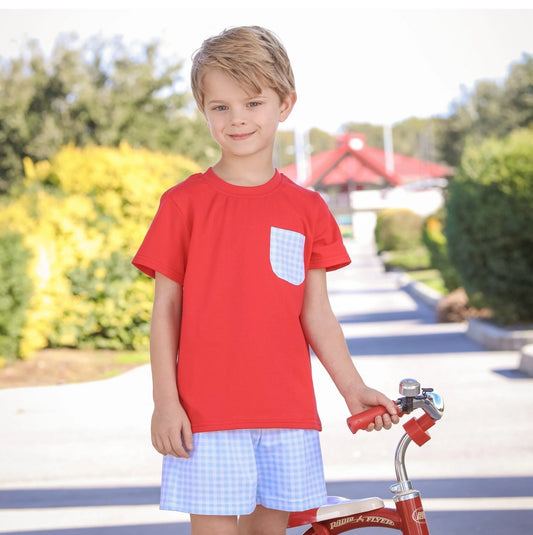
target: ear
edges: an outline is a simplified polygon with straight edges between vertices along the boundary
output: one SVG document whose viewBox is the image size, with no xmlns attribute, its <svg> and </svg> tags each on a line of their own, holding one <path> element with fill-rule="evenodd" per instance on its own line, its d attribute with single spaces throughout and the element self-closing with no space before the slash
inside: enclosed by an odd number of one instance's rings
<svg viewBox="0 0 533 535">
<path fill-rule="evenodd" d="M 296 102 L 297 98 L 296 92 L 295 91 L 289 93 L 281 103 L 280 108 L 280 123 L 286 120 L 290 114 Z"/>
</svg>

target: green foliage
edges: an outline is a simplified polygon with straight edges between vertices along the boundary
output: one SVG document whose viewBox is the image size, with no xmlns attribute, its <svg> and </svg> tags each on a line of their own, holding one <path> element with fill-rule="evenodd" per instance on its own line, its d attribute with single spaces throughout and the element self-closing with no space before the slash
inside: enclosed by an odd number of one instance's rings
<svg viewBox="0 0 533 535">
<path fill-rule="evenodd" d="M 395 125 L 393 131 L 393 145 L 394 151 L 400 154 L 427 161 L 436 161 L 438 157 L 435 153 L 435 132 L 434 119 L 423 119 L 412 117 Z"/>
<path fill-rule="evenodd" d="M 348 132 L 362 134 L 366 136 L 366 144 L 373 147 L 384 150 L 384 141 L 383 126 L 366 123 L 350 122 L 342 126 L 343 131 Z"/>
<path fill-rule="evenodd" d="M 445 210 L 441 209 L 437 213 L 430 216 L 424 222 L 422 233 L 422 239 L 430 254 L 430 266 L 440 272 L 442 279 L 447 290 L 450 292 L 458 288 L 461 284 L 457 273 L 449 257 L 447 241 L 443 229 L 445 221 Z"/>
<path fill-rule="evenodd" d="M 435 141 L 434 137 L 435 125 L 435 118 L 423 119 L 412 117 L 397 123 L 393 126 L 393 144 L 394 152 L 400 154 L 424 160 L 436 161 L 440 155 L 435 154 Z M 360 133 L 366 135 L 366 143 L 370 146 L 384 150 L 384 136 L 383 127 L 365 123 L 349 123 L 342 128 L 348 132 Z"/>
<path fill-rule="evenodd" d="M 401 251 L 417 249 L 422 245 L 421 236 L 423 217 L 408 209 L 389 209 L 381 211 L 378 215 L 375 231 L 375 237 L 377 246 L 379 251 Z"/>
<path fill-rule="evenodd" d="M 1 289 L 0 298 L 0 359 L 10 360 L 19 356 L 19 347 L 26 316 L 26 312 L 30 299 L 32 288 L 31 280 L 27 274 L 27 267 L 30 257 L 30 252 L 24 244 L 21 234 L 4 231 L 0 235 L 0 285 Z"/>
<path fill-rule="evenodd" d="M 53 159 L 35 163 L 25 159 L 26 178 L 19 196 L 4 199 L 0 217 L 0 228 L 11 227 L 24 237 L 25 244 L 33 253 L 27 270 L 34 287 L 20 341 L 20 355 L 26 357 L 36 350 L 50 345 L 92 348 L 142 348 L 148 345 L 148 326 L 153 290 L 152 282 L 129 264 L 131 258 L 140 244 L 157 208 L 160 196 L 163 192 L 199 169 L 195 163 L 181 156 L 133 149 L 123 142 L 118 148 L 88 146 L 81 148 L 70 145 L 61 149 Z"/>
<path fill-rule="evenodd" d="M 412 117 L 394 124 L 392 129 L 393 149 L 395 153 L 423 160 L 445 163 L 441 149 L 443 134 L 443 120 L 435 117 L 429 118 L 420 118 Z M 343 131 L 364 134 L 366 138 L 367 145 L 384 150 L 384 135 L 383 126 L 366 123 L 356 123 L 352 122 L 343 126 Z"/>
<path fill-rule="evenodd" d="M 471 144 L 466 148 L 458 175 L 450 185 L 445 232 L 449 246 L 450 257 L 459 274 L 470 299 L 475 306 L 492 308 L 496 320 L 502 323 L 527 322 L 533 321 L 533 213 L 533 131 L 519 130 L 502 140 L 488 139 L 479 146 Z"/>
<path fill-rule="evenodd" d="M 335 137 L 322 130 L 318 128 L 311 128 L 309 132 L 310 153 L 313 155 L 333 149 L 337 147 L 337 143 Z"/>
<path fill-rule="evenodd" d="M 524 54 L 521 60 L 513 64 L 505 81 L 501 84 L 488 80 L 480 80 L 471 92 L 465 91 L 461 98 L 451 104 L 451 112 L 448 117 L 440 120 L 439 132 L 436 136 L 437 151 L 449 165 L 456 166 L 460 164 L 463 151 L 469 139 L 474 144 L 479 144 L 487 137 L 503 138 L 515 129 L 532 127 L 533 123 L 533 55 Z"/>
<path fill-rule="evenodd" d="M 409 273 L 410 278 L 421 283 L 430 288 L 438 292 L 443 295 L 448 293 L 448 289 L 445 285 L 442 277 L 440 271 L 433 269 L 424 269 L 420 270 L 416 270 Z"/>
<path fill-rule="evenodd" d="M 94 259 L 87 267 L 78 266 L 66 274 L 71 284 L 71 292 L 74 306 L 67 310 L 65 315 L 56 321 L 49 340 L 52 346 L 70 346 L 82 348 L 111 349 L 141 349 L 147 347 L 149 336 L 149 324 L 151 308 L 152 282 L 131 266 L 131 258 L 119 252 L 115 251 L 106 257 Z"/>
<path fill-rule="evenodd" d="M 465 145 L 469 139 L 478 144 L 488 136 L 503 138 L 515 129 L 532 127 L 533 123 L 533 55 L 524 54 L 522 58 L 511 66 L 508 76 L 502 84 L 489 80 L 479 80 L 471 92 L 464 90 L 462 95 L 450 104 L 450 112 L 446 117 L 416 118 L 409 118 L 393 125 L 393 143 L 395 152 L 420 159 L 446 163 L 451 166 L 459 166 Z M 382 126 L 365 123 L 352 123 L 343 126 L 343 131 L 366 134 L 368 145 L 383 149 L 383 130 Z"/>
<path fill-rule="evenodd" d="M 285 131 L 281 130 L 277 132 L 276 144 L 274 152 L 275 165 L 280 168 L 288 166 L 296 162 L 295 134 L 293 131 Z M 305 146 L 302 150 L 307 151 L 308 157 L 337 147 L 336 137 L 328 133 L 317 128 L 311 128 L 308 133 L 305 133 L 302 142 Z"/>
<path fill-rule="evenodd" d="M 47 160 L 54 156 L 62 146 L 72 142 L 78 146 L 94 145 L 117 146 L 124 140 L 134 147 L 182 154 L 205 165 L 212 163 L 218 154 L 205 122 L 199 113 L 191 111 L 193 107 L 190 95 L 177 90 L 181 77 L 182 61 L 165 61 L 160 57 L 158 42 L 145 45 L 139 50 L 128 50 L 120 39 L 104 42 L 96 37 L 80 45 L 73 36 L 63 36 L 57 43 L 50 58 L 45 57 L 36 42 L 29 42 L 26 49 L 19 58 L 4 61 L 0 69 L 0 194 L 6 192 L 22 175 L 22 160 L 27 157 L 34 161 Z"/>
<path fill-rule="evenodd" d="M 394 270 L 410 271 L 426 270 L 430 265 L 430 256 L 428 250 L 424 247 L 418 247 L 418 248 L 406 250 L 392 251 L 387 252 L 383 255 L 385 268 L 388 270 L 396 269 Z"/>
<path fill-rule="evenodd" d="M 295 163 L 295 146 L 294 131 L 288 131 L 278 130 L 274 150 L 274 158 L 276 167 L 282 168 Z"/>
</svg>

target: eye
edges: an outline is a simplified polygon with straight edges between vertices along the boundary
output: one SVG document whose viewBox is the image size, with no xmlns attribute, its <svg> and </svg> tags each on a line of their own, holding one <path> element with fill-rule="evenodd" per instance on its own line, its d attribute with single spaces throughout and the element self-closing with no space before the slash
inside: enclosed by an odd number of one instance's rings
<svg viewBox="0 0 533 535">
<path fill-rule="evenodd" d="M 227 106 L 223 105 L 218 105 L 213 108 L 214 111 L 225 111 L 229 108 Z"/>
<path fill-rule="evenodd" d="M 248 106 L 251 107 L 251 108 L 260 106 L 263 103 L 259 101 L 253 101 L 248 103 Z"/>
</svg>

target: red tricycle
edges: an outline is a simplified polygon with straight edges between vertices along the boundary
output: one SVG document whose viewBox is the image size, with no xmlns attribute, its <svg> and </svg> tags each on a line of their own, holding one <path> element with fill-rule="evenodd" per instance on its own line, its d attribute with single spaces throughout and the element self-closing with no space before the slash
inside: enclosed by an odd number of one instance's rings
<svg viewBox="0 0 533 535">
<path fill-rule="evenodd" d="M 419 491 L 415 490 L 407 475 L 405 464 L 405 453 L 412 441 L 421 446 L 431 438 L 427 431 L 431 427 L 442 417 L 444 406 L 442 398 L 430 388 L 421 388 L 420 383 L 413 379 L 405 379 L 400 382 L 400 397 L 396 401 L 399 416 L 409 414 L 418 409 L 422 409 L 423 413 L 420 417 L 409 420 L 403 426 L 406 432 L 399 441 L 395 455 L 395 467 L 397 483 L 391 486 L 395 508 L 385 507 L 383 499 L 376 497 L 354 500 L 333 496 L 328 497 L 328 504 L 315 509 L 290 514 L 288 528 L 311 524 L 311 526 L 303 535 L 334 535 L 365 527 L 377 527 L 388 528 L 400 531 L 404 535 L 430 535 Z M 353 433 L 366 428 L 377 416 L 387 412 L 385 407 L 378 406 L 348 418 L 348 426 Z"/>
</svg>

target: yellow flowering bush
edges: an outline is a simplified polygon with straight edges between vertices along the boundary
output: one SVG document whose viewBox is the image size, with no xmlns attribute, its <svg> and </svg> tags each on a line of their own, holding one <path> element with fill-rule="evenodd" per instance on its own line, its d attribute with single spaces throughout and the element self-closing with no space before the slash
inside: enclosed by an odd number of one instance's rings
<svg viewBox="0 0 533 535">
<path fill-rule="evenodd" d="M 147 347 L 152 288 L 151 282 L 130 265 L 131 257 L 139 245 L 157 208 L 162 192 L 200 169 L 195 163 L 183 156 L 151 152 L 143 149 L 133 149 L 123 142 L 118 148 L 65 146 L 51 161 L 39 162 L 24 161 L 25 177 L 23 190 L 16 197 L 4 202 L 0 212 L 0 227 L 24 235 L 24 245 L 32 252 L 28 267 L 33 289 L 19 346 L 19 356 L 25 358 L 37 349 L 49 346 L 136 348 Z"/>
<path fill-rule="evenodd" d="M 422 239 L 430 254 L 430 264 L 433 269 L 437 269 L 440 273 L 444 282 L 446 288 L 450 293 L 460 287 L 461 283 L 458 275 L 450 260 L 448 250 L 448 244 L 444 232 L 445 210 L 441 209 L 434 214 L 428 216 L 424 222 L 422 233 Z"/>
</svg>

